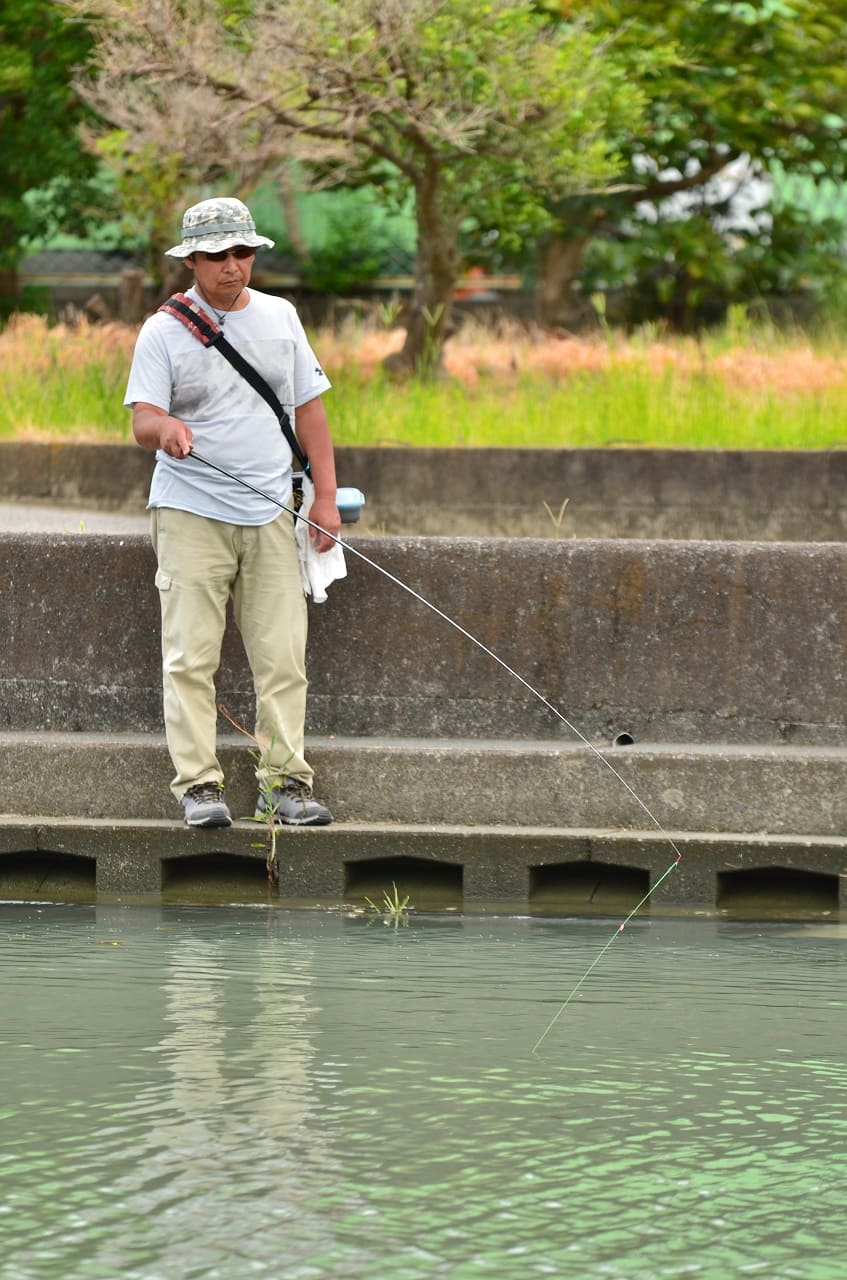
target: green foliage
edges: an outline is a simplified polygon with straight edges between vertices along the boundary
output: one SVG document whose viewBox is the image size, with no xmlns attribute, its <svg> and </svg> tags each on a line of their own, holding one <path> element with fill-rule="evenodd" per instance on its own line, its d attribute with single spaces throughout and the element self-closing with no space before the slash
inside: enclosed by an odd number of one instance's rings
<svg viewBox="0 0 847 1280">
<path fill-rule="evenodd" d="M 601 277 L 632 287 L 631 312 L 636 315 L 696 315 L 713 288 L 716 302 L 750 296 L 748 290 L 769 292 L 779 279 L 791 290 L 830 265 L 843 277 L 845 266 L 832 256 L 832 238 L 821 232 L 807 252 L 797 225 L 776 230 L 771 244 L 765 234 L 757 248 L 743 231 L 726 234 L 728 208 L 725 191 L 710 190 L 695 206 L 689 194 L 690 217 L 667 216 L 666 199 L 700 190 L 731 161 L 743 161 L 752 176 L 774 172 L 834 180 L 847 176 L 847 135 L 843 110 L 847 95 L 847 5 L 844 0 L 762 0 L 736 4 L 729 0 L 567 0 L 565 19 L 580 18 L 596 36 L 605 36 L 626 58 L 657 42 L 677 49 L 680 55 L 657 68 L 635 62 L 633 72 L 645 96 L 644 119 L 633 126 L 626 122 L 614 140 L 622 161 L 619 189 L 588 200 L 571 197 L 548 202 L 560 236 L 577 242 L 599 236 L 580 287 L 590 293 Z M 778 242 L 788 234 L 804 262 L 791 280 Z M 553 3 L 545 6 L 555 24 L 564 18 Z"/>
<path fill-rule="evenodd" d="M 70 84 L 71 71 L 88 55 L 92 42 L 90 33 L 82 24 L 65 20 L 61 6 L 46 0 L 0 0 L 0 137 L 0 266 L 15 266 L 27 241 L 48 235 L 59 226 L 81 228 L 101 211 L 100 194 L 92 181 L 96 166 L 80 144 L 77 127 L 86 114 Z M 41 196 L 36 205 L 26 203 L 26 194 L 39 187 Z"/>
<path fill-rule="evenodd" d="M 838 219 L 816 217 L 813 211 L 794 206 L 786 206 L 774 213 L 772 226 L 765 234 L 745 236 L 736 260 L 743 273 L 744 287 L 735 293 L 741 300 L 773 297 L 805 299 L 818 314 L 838 305 L 847 297 L 847 263 L 845 259 L 845 227 Z"/>
<path fill-rule="evenodd" d="M 253 0 L 215 0 L 215 6 L 218 12 L 218 20 L 222 26 L 232 31 L 237 31 L 245 23 L 250 21 L 254 15 L 256 6 Z"/>
<path fill-rule="evenodd" d="M 606 142 L 611 126 L 638 119 L 643 94 L 627 72 L 617 67 L 615 53 L 601 50 L 601 40 L 575 28 L 554 27 L 522 0 L 453 0 L 436 6 L 412 5 L 405 25 L 395 17 L 380 22 L 372 4 L 361 2 L 340 6 L 332 0 L 317 0 L 297 22 L 298 43 L 315 52 L 314 93 L 325 93 L 328 106 L 340 94 L 352 100 L 349 136 L 363 175 L 388 195 L 404 198 L 409 185 L 438 172 L 440 200 L 456 215 L 491 200 L 502 217 L 509 207 L 500 192 L 505 177 L 523 194 L 521 216 L 542 185 L 561 193 L 587 181 L 602 181 L 614 172 L 618 161 Z M 278 2 L 267 7 L 284 24 L 288 4 Z M 325 131 L 328 118 L 317 116 L 315 127 Z M 661 54 L 654 48 L 643 60 L 657 61 Z"/>
<path fill-rule="evenodd" d="M 436 372 L 446 333 L 450 301 L 468 242 L 474 237 L 508 252 L 549 225 L 548 203 L 583 187 L 607 184 L 620 165 L 613 142 L 625 123 L 639 120 L 645 95 L 630 73 L 635 53 L 623 64 L 600 38 L 574 26 L 554 25 L 521 0 L 455 0 L 435 6 L 415 5 L 407 25 L 378 22 L 372 6 L 361 1 L 342 8 L 328 0 L 318 0 L 308 8 L 308 35 L 298 37 L 307 47 L 322 50 L 315 78 L 328 105 L 337 94 L 358 102 L 348 133 L 356 153 L 378 159 L 388 185 L 401 173 L 414 192 L 418 235 L 417 286 L 410 306 L 407 339 L 400 361 L 420 373 Z M 657 65 L 669 54 L 654 42 L 637 56 L 642 64 Z M 370 160 L 364 169 L 370 181 L 378 181 Z"/>
<path fill-rule="evenodd" d="M 847 415 L 847 386 L 843 378 L 847 308 L 841 311 L 830 332 L 814 342 L 807 332 L 785 335 L 755 317 L 755 308 L 731 307 L 726 325 L 693 339 L 669 340 L 657 325 L 646 327 L 627 341 L 611 325 L 602 343 L 563 342 L 516 330 L 491 335 L 475 330 L 470 345 L 453 353 L 472 378 L 396 385 L 383 376 L 366 375 L 358 365 L 356 342 L 341 350 L 333 334 L 316 334 L 315 344 L 333 374 L 331 417 L 337 445 L 378 445 L 582 448 L 626 443 L 658 447 L 749 448 L 843 448 Z M 92 439 L 130 443 L 129 416 L 120 410 L 134 333 L 114 326 L 50 327 L 34 317 L 22 317 L 0 334 L 0 438 Z M 548 515 L 556 525 L 555 504 Z"/>
<path fill-rule="evenodd" d="M 626 48 L 655 40 L 673 42 L 684 54 L 679 64 L 665 66 L 657 78 L 641 77 L 649 98 L 646 131 L 628 131 L 623 147 L 630 158 L 640 153 L 651 157 L 663 168 L 674 167 L 685 174 L 685 162 L 699 157 L 705 164 L 725 150 L 727 159 L 745 152 L 753 158 L 779 158 L 789 169 L 823 162 L 845 173 L 843 105 L 847 88 L 847 8 L 842 0 L 791 0 L 783 4 L 767 0 L 747 4 L 694 0 L 605 0 L 575 0 L 571 6 L 597 33 L 603 32 Z"/>
<path fill-rule="evenodd" d="M 732 302 L 767 308 L 775 299 L 824 310 L 835 305 L 844 297 L 847 286 L 844 251 L 845 234 L 843 225 L 834 219 L 818 219 L 811 212 L 785 205 L 780 212 L 727 234 L 717 229 L 710 215 L 695 212 L 684 218 L 655 222 L 645 219 L 634 221 L 616 238 L 598 236 L 587 251 L 578 287 L 586 296 L 599 292 L 619 295 L 618 317 L 633 325 L 662 318 L 684 331 L 717 321 Z"/>
<path fill-rule="evenodd" d="M 580 288 L 587 293 L 625 288 L 625 320 L 634 324 L 665 316 L 678 328 L 690 328 L 704 306 L 732 293 L 740 274 L 726 241 L 705 217 L 692 216 L 667 223 L 640 222 L 630 239 L 615 240 L 598 238 L 591 245 L 580 281 Z"/>
<path fill-rule="evenodd" d="M 193 171 L 190 163 L 179 152 L 167 152 L 152 142 L 136 145 L 125 129 L 114 129 L 101 135 L 96 144 L 96 153 L 108 168 L 121 210 L 121 224 L 126 239 L 143 244 L 147 257 L 147 266 L 154 279 L 160 279 L 163 271 L 162 256 L 163 248 L 172 244 L 178 230 L 179 212 L 191 202 Z"/>
<path fill-rule="evenodd" d="M 847 0 L 452 0 L 375 5 L 372 0 L 211 0 L 159 5 L 158 0 L 73 0 L 77 12 L 99 13 L 105 76 L 96 106 L 116 127 L 102 136 L 100 155 L 116 172 L 126 231 L 156 246 L 148 266 L 156 272 L 182 207 L 220 181 L 245 196 L 282 161 L 299 160 L 321 186 L 369 184 L 387 209 L 415 207 L 417 287 L 409 309 L 411 331 L 438 352 L 449 326 L 422 323 L 423 314 L 448 316 L 450 293 L 464 261 L 524 265 L 547 235 L 594 244 L 581 281 L 583 295 L 624 284 L 632 289 L 631 317 L 673 316 L 689 324 L 727 303 L 788 292 L 830 302 L 844 274 L 832 228 L 804 226 L 799 202 L 761 233 L 727 235 L 726 199 L 709 191 L 689 217 L 668 216 L 669 197 L 687 198 L 731 161 L 746 157 L 752 173 L 774 172 L 833 183 L 847 176 Z M 347 217 L 345 209 L 303 268 L 311 287 L 343 293 L 387 268 L 389 248 L 376 224 Z M 33 13 L 59 23 L 59 6 L 40 0 L 0 0 L 12 36 L 0 50 L 0 113 L 7 92 L 30 94 L 35 78 Z M 37 213 L 41 225 L 80 195 L 72 169 L 54 160 L 50 172 L 70 176 L 51 186 Z M 53 69 L 62 75 L 91 42 L 84 25 L 63 24 Z M 40 140 L 31 133 L 15 150 L 40 158 Z M 193 146 L 195 113 L 204 116 L 206 147 Z M 81 43 L 73 59 L 63 46 L 72 30 Z M 38 88 L 39 109 L 56 97 Z M 421 368 L 420 344 L 411 364 Z"/>
<path fill-rule="evenodd" d="M 386 271 L 393 251 L 392 241 L 366 207 L 360 206 L 330 216 L 323 241 L 299 267 L 301 279 L 305 287 L 316 292 L 343 296 Z"/>
</svg>

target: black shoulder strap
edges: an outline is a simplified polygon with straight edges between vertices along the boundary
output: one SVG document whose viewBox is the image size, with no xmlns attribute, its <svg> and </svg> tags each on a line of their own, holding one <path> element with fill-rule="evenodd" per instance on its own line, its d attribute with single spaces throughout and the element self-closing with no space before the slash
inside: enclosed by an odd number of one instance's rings
<svg viewBox="0 0 847 1280">
<path fill-rule="evenodd" d="M 181 321 L 204 346 L 216 348 L 267 403 L 277 416 L 282 431 L 301 469 L 305 472 L 309 470 L 309 462 L 294 434 L 289 415 L 263 377 L 226 339 L 221 328 L 188 296 L 180 293 L 170 298 L 158 308 Z"/>
<path fill-rule="evenodd" d="M 289 415 L 265 380 L 253 366 L 232 346 L 221 332 L 213 345 L 267 402 L 278 418 L 282 430 L 302 470 L 307 472 L 309 463 L 294 434 Z"/>
</svg>

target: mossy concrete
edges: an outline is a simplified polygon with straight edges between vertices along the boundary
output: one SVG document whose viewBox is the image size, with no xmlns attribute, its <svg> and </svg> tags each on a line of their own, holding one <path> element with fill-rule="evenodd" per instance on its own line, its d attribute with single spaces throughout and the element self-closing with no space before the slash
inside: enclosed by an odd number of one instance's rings
<svg viewBox="0 0 847 1280">
<path fill-rule="evenodd" d="M 840 745 L 846 736 L 847 688 L 842 672 L 847 626 L 847 544 L 505 539 L 353 538 L 350 543 L 384 572 L 348 552 L 348 578 L 331 586 L 328 603 L 311 607 L 309 734 L 357 737 L 544 739 L 575 740 L 573 730 L 505 669 L 504 663 L 543 695 L 571 725 L 592 742 L 609 742 L 624 730 L 638 742 L 804 745 Z M 159 619 L 152 548 L 142 536 L 0 534 L 0 729 L 155 733 L 161 726 Z M 224 644 L 218 697 L 242 724 L 252 717 L 252 682 L 238 634 L 230 626 Z M 385 575 L 412 587 L 497 655 L 497 661 Z"/>
</svg>

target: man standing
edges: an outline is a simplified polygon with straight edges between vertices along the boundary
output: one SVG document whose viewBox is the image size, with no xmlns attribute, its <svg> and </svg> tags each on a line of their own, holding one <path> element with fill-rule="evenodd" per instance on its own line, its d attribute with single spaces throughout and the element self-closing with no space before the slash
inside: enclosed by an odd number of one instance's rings
<svg viewBox="0 0 847 1280">
<path fill-rule="evenodd" d="M 161 601 L 164 713 L 168 748 L 176 771 L 170 787 L 189 826 L 217 827 L 231 824 L 216 747 L 217 710 L 215 688 L 229 597 L 244 644 L 256 691 L 256 736 L 262 745 L 257 816 L 271 803 L 279 824 L 324 826 L 333 820 L 329 810 L 312 798 L 313 773 L 304 756 L 307 615 L 291 514 L 190 456 L 192 449 L 284 504 L 292 500 L 292 452 L 270 407 L 219 351 L 205 345 L 176 317 L 158 311 L 142 325 L 134 352 L 125 401 L 133 409 L 132 428 L 137 443 L 157 453 L 149 498 L 152 539 L 158 562 L 156 581 Z M 216 197 L 190 207 L 183 217 L 182 242 L 166 252 L 185 261 L 195 274 L 189 295 L 223 330 L 228 341 L 257 369 L 291 417 L 316 488 L 309 519 L 333 536 L 340 531 L 333 447 L 321 395 L 330 387 L 291 303 L 248 287 L 257 248 L 274 242 L 257 234 L 249 209 L 240 200 Z M 317 552 L 333 547 L 332 537 L 310 528 Z"/>
</svg>

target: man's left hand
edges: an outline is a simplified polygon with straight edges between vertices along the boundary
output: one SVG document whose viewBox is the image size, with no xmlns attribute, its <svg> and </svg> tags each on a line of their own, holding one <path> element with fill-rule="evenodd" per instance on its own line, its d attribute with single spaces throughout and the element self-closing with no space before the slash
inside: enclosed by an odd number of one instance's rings
<svg viewBox="0 0 847 1280">
<path fill-rule="evenodd" d="M 317 552 L 325 552 L 335 545 L 334 539 L 338 537 L 341 524 L 340 514 L 333 497 L 321 497 L 316 494 L 314 498 L 309 512 L 308 519 L 321 527 L 320 530 L 309 526 L 309 533 Z M 327 534 L 334 535 L 330 538 Z M 326 533 L 320 531 L 326 529 Z"/>
</svg>

